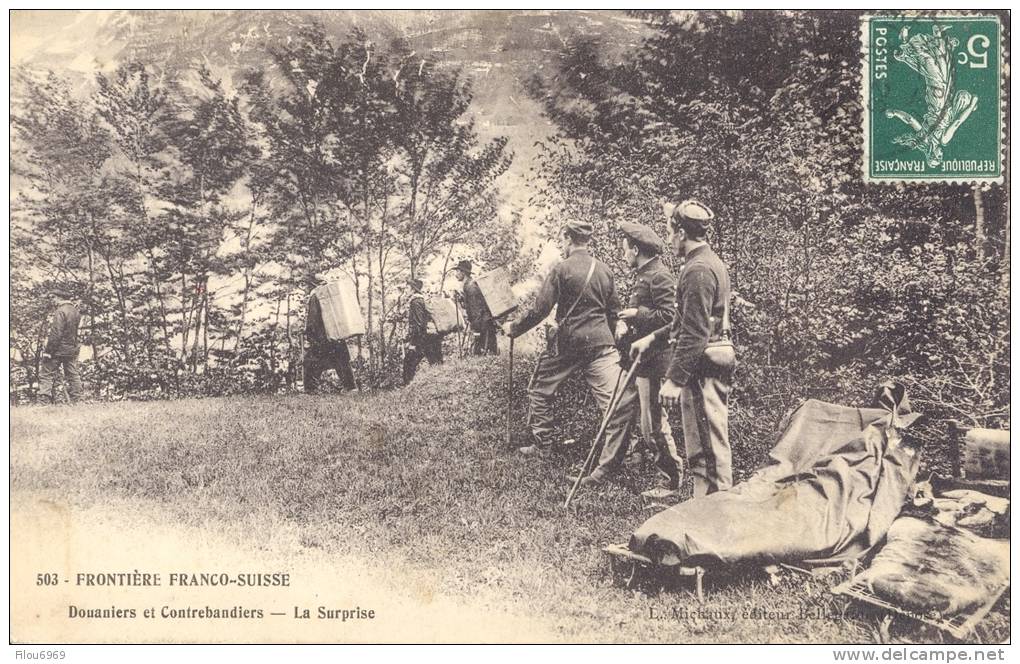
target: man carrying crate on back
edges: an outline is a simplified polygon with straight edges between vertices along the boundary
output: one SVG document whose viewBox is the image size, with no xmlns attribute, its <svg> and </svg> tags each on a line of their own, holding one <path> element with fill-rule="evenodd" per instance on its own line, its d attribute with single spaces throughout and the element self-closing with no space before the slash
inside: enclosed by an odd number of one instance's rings
<svg viewBox="0 0 1020 664">
<path fill-rule="evenodd" d="M 331 338 L 327 331 L 324 321 L 318 285 L 324 283 L 314 277 L 308 277 L 307 284 L 313 289 L 307 304 L 305 331 L 306 346 L 303 365 L 304 389 L 306 393 L 313 394 L 317 392 L 322 373 L 329 369 L 334 369 L 345 389 L 352 391 L 357 389 L 355 378 L 351 367 L 349 351 L 345 340 Z"/>
<path fill-rule="evenodd" d="M 494 319 L 480 287 L 472 277 L 472 262 L 466 259 L 458 262 L 454 270 L 455 277 L 462 283 L 463 301 L 473 338 L 472 355 L 498 354 L 497 335 L 498 327 Z"/>
</svg>

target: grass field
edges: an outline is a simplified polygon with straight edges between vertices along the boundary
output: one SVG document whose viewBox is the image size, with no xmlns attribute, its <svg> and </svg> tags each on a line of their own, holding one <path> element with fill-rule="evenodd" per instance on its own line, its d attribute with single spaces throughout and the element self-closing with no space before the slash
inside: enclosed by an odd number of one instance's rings
<svg viewBox="0 0 1020 664">
<path fill-rule="evenodd" d="M 887 633 L 877 627 L 881 616 L 828 593 L 830 582 L 789 574 L 774 585 L 754 567 L 707 578 L 707 601 L 699 607 L 681 588 L 646 594 L 613 585 L 601 546 L 624 541 L 649 514 L 636 493 L 652 484 L 649 471 L 632 471 L 617 485 L 598 493 L 583 490 L 571 511 L 562 509 L 570 467 L 583 455 L 536 460 L 513 454 L 505 444 L 500 362 L 460 360 L 424 370 L 411 387 L 396 391 L 343 395 L 258 397 L 15 408 L 11 417 L 11 491 L 54 496 L 84 508 L 126 498 L 168 515 L 181 525 L 236 534 L 240 547 L 264 539 L 265 532 L 246 532 L 235 524 L 251 522 L 259 529 L 298 529 L 301 545 L 331 557 L 358 556 L 429 580 L 443 596 L 469 599 L 482 593 L 499 599 L 503 611 L 537 618 L 563 641 L 874 643 L 878 641 L 940 643 L 942 634 L 899 618 Z M 1009 605 L 1006 597 L 970 638 L 976 642 L 1000 642 L 1009 637 Z M 702 611 L 683 619 L 653 620 L 648 616 L 672 611 L 673 606 Z M 523 408 L 517 406 L 513 433 L 524 441 Z"/>
</svg>

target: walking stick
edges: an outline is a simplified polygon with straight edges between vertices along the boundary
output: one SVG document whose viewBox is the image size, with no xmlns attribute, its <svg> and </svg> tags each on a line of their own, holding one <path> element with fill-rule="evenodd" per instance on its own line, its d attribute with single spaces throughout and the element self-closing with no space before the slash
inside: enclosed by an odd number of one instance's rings
<svg viewBox="0 0 1020 664">
<path fill-rule="evenodd" d="M 514 338 L 510 336 L 509 345 L 509 364 L 507 390 L 507 408 L 506 431 L 506 443 L 508 448 L 512 446 L 511 428 L 512 418 L 512 402 L 513 396 L 512 392 L 513 386 L 513 369 L 514 347 Z"/>
<path fill-rule="evenodd" d="M 568 508 L 570 503 L 577 491 L 593 460 L 601 438 L 604 434 L 609 422 L 630 382 L 641 359 L 641 353 L 639 353 L 626 373 L 626 378 L 622 382 L 621 390 L 621 378 L 624 374 L 623 368 L 621 367 L 616 386 L 608 404 L 599 429 L 588 455 L 564 503 L 564 507 Z"/>
</svg>

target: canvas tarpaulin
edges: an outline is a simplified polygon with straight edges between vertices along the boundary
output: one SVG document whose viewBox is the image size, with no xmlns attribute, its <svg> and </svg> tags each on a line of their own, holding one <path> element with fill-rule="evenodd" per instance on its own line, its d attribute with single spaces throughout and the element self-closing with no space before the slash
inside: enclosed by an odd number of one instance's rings
<svg viewBox="0 0 1020 664">
<path fill-rule="evenodd" d="M 629 548 L 664 564 L 704 565 L 750 561 L 765 563 L 783 562 L 834 563 L 863 554 L 880 541 L 900 511 L 907 491 L 917 475 L 919 460 L 918 451 L 903 443 L 900 431 L 915 421 L 918 415 L 911 413 L 901 386 L 889 384 L 880 389 L 878 407 L 863 409 L 810 400 L 805 402 L 785 419 L 778 442 L 770 453 L 770 462 L 746 481 L 729 490 L 689 500 L 651 517 L 632 534 Z"/>
</svg>

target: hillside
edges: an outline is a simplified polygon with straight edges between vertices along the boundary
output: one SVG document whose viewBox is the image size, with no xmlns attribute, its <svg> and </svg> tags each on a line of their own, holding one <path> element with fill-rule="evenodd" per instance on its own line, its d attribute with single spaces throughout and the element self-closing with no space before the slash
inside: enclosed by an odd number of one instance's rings
<svg viewBox="0 0 1020 664">
<path fill-rule="evenodd" d="M 308 563 L 301 550 L 321 561 L 356 559 L 382 576 L 427 580 L 428 593 L 465 602 L 485 599 L 491 611 L 536 619 L 548 633 L 526 632 L 511 637 L 478 624 L 453 639 L 546 640 L 692 642 L 752 641 L 834 643 L 876 641 L 875 615 L 828 594 L 826 584 L 790 574 L 773 588 L 757 568 L 708 576 L 708 596 L 700 618 L 660 621 L 648 619 L 649 612 L 675 606 L 698 607 L 681 589 L 650 595 L 614 587 L 600 547 L 623 540 L 649 513 L 635 492 L 651 484 L 647 472 L 630 471 L 622 483 L 600 492 L 581 492 L 575 510 L 562 509 L 570 466 L 580 458 L 525 459 L 507 450 L 504 438 L 503 365 L 456 359 L 439 368 L 424 370 L 412 386 L 399 391 L 343 395 L 255 397 L 14 409 L 11 427 L 12 505 L 49 500 L 72 506 L 69 514 L 120 509 L 121 519 L 149 524 L 136 535 L 126 534 L 123 548 L 146 560 L 147 535 L 163 520 L 169 533 L 184 528 L 224 540 L 235 550 L 257 552 L 271 546 L 281 533 L 292 533 L 296 551 L 276 552 L 303 569 Z M 1008 637 L 1008 600 L 977 629 L 976 641 L 1000 641 Z M 891 631 L 896 641 L 937 642 L 939 634 L 897 620 Z M 565 409 L 583 413 L 576 430 L 587 431 L 593 414 L 590 403 L 578 409 L 568 401 Z M 771 621 L 739 615 L 750 606 L 787 617 Z M 517 441 L 524 440 L 523 410 L 518 404 L 513 424 Z M 522 363 L 517 386 L 526 381 L 527 362 Z M 825 619 L 800 620 L 803 611 Z"/>
<path fill-rule="evenodd" d="M 316 22 L 335 40 L 345 39 L 357 28 L 371 40 L 383 44 L 398 39 L 406 40 L 417 53 L 437 58 L 444 66 L 461 68 L 474 81 L 471 113 L 484 140 L 506 135 L 517 158 L 505 184 L 510 202 L 523 206 L 527 194 L 515 190 L 522 188 L 534 151 L 534 142 L 551 134 L 553 129 L 524 88 L 528 77 L 553 67 L 566 40 L 578 36 L 601 40 L 610 55 L 633 48 L 649 31 L 643 22 L 616 11 L 391 11 L 290 10 L 214 11 L 15 11 L 12 16 L 12 65 L 39 70 L 49 69 L 77 79 L 84 91 L 90 88 L 95 71 L 109 72 L 124 61 L 138 60 L 158 70 L 174 72 L 203 64 L 225 80 L 238 82 L 247 70 L 272 66 L 265 53 L 275 45 L 287 43 L 302 29 Z"/>
</svg>

